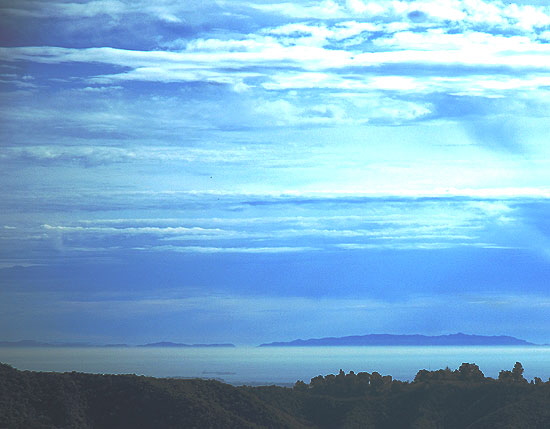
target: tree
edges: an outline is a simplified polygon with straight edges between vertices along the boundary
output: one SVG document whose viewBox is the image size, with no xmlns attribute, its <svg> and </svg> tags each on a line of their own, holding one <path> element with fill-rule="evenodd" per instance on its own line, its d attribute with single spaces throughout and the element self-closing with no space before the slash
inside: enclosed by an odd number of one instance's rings
<svg viewBox="0 0 550 429">
<path fill-rule="evenodd" d="M 485 377 L 483 373 L 476 364 L 462 363 L 458 370 L 460 380 L 475 382 L 473 381 L 483 381 Z"/>
<path fill-rule="evenodd" d="M 380 387 L 384 384 L 384 380 L 382 376 L 378 372 L 374 372 L 371 374 L 370 381 L 370 385 L 375 388 L 379 388 Z"/>
<path fill-rule="evenodd" d="M 520 383 L 527 382 L 527 381 L 523 376 L 524 368 L 523 368 L 521 363 L 520 362 L 516 362 L 513 369 L 512 370 L 512 377 L 514 382 L 518 382 Z"/>
<path fill-rule="evenodd" d="M 415 377 L 414 382 L 421 382 L 428 381 L 430 378 L 430 372 L 427 370 L 423 369 L 418 371 Z"/>
<path fill-rule="evenodd" d="M 512 372 L 507 370 L 502 370 L 499 372 L 498 381 L 508 383 L 512 383 L 514 380 Z"/>
<path fill-rule="evenodd" d="M 304 381 L 300 380 L 299 380 L 295 383 L 294 388 L 294 390 L 299 391 L 306 391 L 308 390 L 308 386 Z"/>
</svg>

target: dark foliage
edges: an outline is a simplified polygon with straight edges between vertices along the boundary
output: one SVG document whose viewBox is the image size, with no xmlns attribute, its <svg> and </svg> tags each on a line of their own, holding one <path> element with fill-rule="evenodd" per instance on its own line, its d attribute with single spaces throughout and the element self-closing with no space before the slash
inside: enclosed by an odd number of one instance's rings
<svg viewBox="0 0 550 429">
<path fill-rule="evenodd" d="M 0 364 L 0 428 L 118 428 L 255 428 L 262 427 L 299 428 L 304 426 L 293 417 L 277 409 L 245 390 L 215 381 L 159 379 L 129 375 L 99 375 L 76 373 L 47 373 L 19 371 L 7 365 Z"/>
<path fill-rule="evenodd" d="M 99 375 L 76 373 L 47 373 L 20 371 L 0 363 L 0 428 L 258 428 L 546 428 L 550 427 L 550 383 L 544 383 L 539 377 L 530 383 L 523 378 L 523 367 L 518 362 L 511 371 L 502 371 L 497 380 L 485 377 L 475 364 L 464 363 L 456 370 L 419 371 L 412 383 L 398 381 L 378 373 L 354 372 L 314 377 L 309 384 L 299 380 L 293 389 L 275 386 L 253 387 L 234 387 L 217 381 L 161 379 L 131 375 Z"/>
</svg>

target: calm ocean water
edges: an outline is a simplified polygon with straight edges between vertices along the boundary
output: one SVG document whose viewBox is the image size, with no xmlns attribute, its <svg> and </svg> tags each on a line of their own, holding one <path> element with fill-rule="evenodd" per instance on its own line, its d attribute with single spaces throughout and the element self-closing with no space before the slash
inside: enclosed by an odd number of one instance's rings
<svg viewBox="0 0 550 429">
<path fill-rule="evenodd" d="M 374 371 L 402 380 L 412 380 L 419 369 L 436 370 L 447 366 L 454 370 L 463 362 L 476 363 L 486 376 L 497 377 L 500 369 L 511 369 L 516 361 L 520 361 L 525 369 L 524 376 L 530 380 L 536 375 L 546 381 L 550 376 L 550 347 L 538 347 L 292 347 L 280 348 L 276 347 L 196 348 L 106 348 L 99 347 L 73 348 L 0 348 L 0 362 L 7 363 L 21 370 L 54 371 L 73 371 L 97 373 L 131 373 L 159 377 L 189 377 L 216 378 L 232 384 L 292 384 L 299 379 L 308 381 L 314 376 L 336 373 L 341 369 L 347 372 Z"/>
</svg>

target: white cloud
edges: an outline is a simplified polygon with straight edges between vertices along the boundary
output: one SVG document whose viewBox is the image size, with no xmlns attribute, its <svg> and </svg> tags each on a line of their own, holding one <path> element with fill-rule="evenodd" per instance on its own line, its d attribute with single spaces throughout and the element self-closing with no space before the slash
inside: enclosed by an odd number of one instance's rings
<svg viewBox="0 0 550 429">
<path fill-rule="evenodd" d="M 485 295 L 468 295 L 464 296 L 464 300 L 470 304 L 478 306 L 500 307 L 523 308 L 545 308 L 550 307 L 550 297 L 531 294 L 517 295 L 519 294 L 487 294 Z"/>
<path fill-rule="evenodd" d="M 270 30 L 268 34 L 276 36 L 279 43 L 283 42 L 286 45 L 295 44 L 298 40 L 301 45 L 302 44 L 310 46 L 322 46 L 326 43 L 328 38 L 332 36 L 333 32 L 323 25 L 316 26 L 300 23 L 295 23 L 291 24 L 287 24 Z"/>
<path fill-rule="evenodd" d="M 29 161 L 43 162 L 78 163 L 89 165 L 136 162 L 183 162 L 190 163 L 194 162 L 223 164 L 228 163 L 238 163 L 253 160 L 260 156 L 268 158 L 272 151 L 268 147 L 258 146 L 252 149 L 245 147 L 224 147 L 217 145 L 209 147 L 186 147 L 154 146 L 135 146 L 126 148 L 105 146 L 94 146 L 90 145 L 80 146 L 43 145 L 43 146 L 8 147 L 0 155 L 0 159 L 11 160 L 23 159 Z M 90 117 L 84 118 L 89 121 Z"/>
<path fill-rule="evenodd" d="M 307 37 L 297 37 L 294 45 L 283 39 L 261 36 L 245 40 L 200 39 L 190 42 L 183 51 L 134 51 L 110 48 L 73 49 L 56 47 L 32 47 L 0 48 L 0 54 L 8 60 L 50 63 L 84 62 L 89 63 L 100 63 L 128 68 L 126 72 L 100 75 L 88 78 L 88 82 L 100 84 L 129 81 L 181 82 L 208 82 L 229 85 L 238 93 L 259 86 L 268 90 L 309 89 L 329 89 L 363 91 L 386 90 L 425 93 L 430 92 L 469 93 L 473 95 L 494 97 L 509 91 L 525 91 L 548 87 L 550 45 L 534 41 L 526 36 L 505 36 L 476 32 L 448 34 L 436 29 L 421 33 L 406 31 L 398 32 L 387 38 L 376 38 L 373 43 L 379 51 L 367 52 L 350 48 L 334 49 L 326 46 L 330 37 L 354 26 L 348 23 L 346 27 L 333 26 L 330 30 L 326 27 L 294 24 L 273 29 L 272 32 L 287 35 L 297 31 L 306 33 Z M 396 75 L 378 74 L 377 67 L 392 66 L 408 71 L 408 75 Z M 470 68 L 469 72 L 459 77 L 447 75 L 446 68 L 459 66 Z M 437 73 L 425 76 L 414 71 L 417 66 L 434 69 Z M 500 74 L 484 73 L 486 68 L 500 67 Z M 353 29 L 351 35 L 361 30 Z M 371 74 L 365 76 L 365 68 Z"/>
<path fill-rule="evenodd" d="M 215 40 L 204 41 L 196 45 L 191 45 L 191 49 L 177 52 L 169 51 L 145 51 L 127 50 L 104 47 L 100 48 L 76 49 L 53 47 L 31 47 L 1 48 L 0 53 L 8 60 L 23 60 L 47 63 L 82 62 L 97 62 L 138 69 L 163 70 L 176 73 L 191 72 L 211 72 L 226 67 L 242 68 L 250 66 L 297 65 L 306 70 L 319 70 L 330 68 L 406 63 L 469 65 L 494 65 L 548 68 L 547 57 L 550 53 L 550 48 L 544 44 L 533 42 L 528 37 L 518 36 L 506 37 L 477 32 L 457 35 L 434 33 L 415 34 L 408 32 L 401 32 L 388 39 L 376 39 L 374 43 L 391 50 L 383 52 L 355 52 L 307 45 L 286 46 L 271 41 L 263 43 L 244 44 L 240 41 L 229 41 L 220 42 L 220 48 L 227 47 L 212 52 L 210 45 L 219 42 Z M 202 51 L 196 49 L 204 44 L 208 47 Z M 243 50 L 233 50 L 235 45 L 240 46 Z"/>
<path fill-rule="evenodd" d="M 147 227 L 122 227 L 118 228 L 114 227 L 73 226 L 53 226 L 46 224 L 42 227 L 47 231 L 70 233 L 108 234 L 132 235 L 137 234 L 148 234 L 161 235 L 184 234 L 194 236 L 196 235 L 203 236 L 233 235 L 232 231 L 226 231 L 219 229 L 212 229 L 197 227 L 155 227 L 151 226 Z"/>
<path fill-rule="evenodd" d="M 344 17 L 345 13 L 341 8 L 338 3 L 332 0 L 323 0 L 321 1 L 317 1 L 309 2 L 305 5 L 298 4 L 298 2 L 290 3 L 291 2 L 271 3 L 267 4 L 263 3 L 258 4 L 254 3 L 246 3 L 249 7 L 266 12 L 276 13 L 295 18 L 312 19 L 310 18 L 321 19 L 332 19 Z"/>
<path fill-rule="evenodd" d="M 542 28 L 550 26 L 550 12 L 548 8 L 544 9 L 539 7 L 534 7 L 529 5 L 519 6 L 515 3 L 511 3 L 506 8 L 506 12 L 508 19 L 512 22 L 516 21 L 516 26 L 520 29 L 526 31 L 532 31 L 537 28 Z"/>
<path fill-rule="evenodd" d="M 281 99 L 273 101 L 259 101 L 254 104 L 254 109 L 255 113 L 266 118 L 266 123 L 270 125 L 283 126 L 287 125 L 310 124 L 327 124 L 332 125 L 352 122 L 346 116 L 346 110 L 337 104 L 330 104 L 302 106 L 298 106 L 286 100 Z"/>
<path fill-rule="evenodd" d="M 43 225 L 41 231 L 43 236 L 59 242 L 64 251 L 94 250 L 103 252 L 129 250 L 195 253 L 279 253 L 342 249 L 434 249 L 464 247 L 475 247 L 492 248 L 504 246 L 492 232 L 508 227 L 511 222 L 517 222 L 516 215 L 507 203 L 499 201 L 468 201 L 454 203 L 446 199 L 420 205 L 412 201 L 407 204 L 407 213 L 402 212 L 404 203 L 390 203 L 383 200 L 369 202 L 368 210 L 364 207 L 362 216 L 329 216 L 267 217 L 256 219 L 136 219 L 92 220 L 55 225 Z M 119 247 L 106 248 L 104 243 L 117 243 Z M 197 241 L 209 245 L 196 245 Z M 250 243 L 262 244 L 253 247 Z M 189 245 L 180 243 L 193 242 Z M 346 196 L 341 203 L 345 204 Z"/>
<path fill-rule="evenodd" d="M 60 17 L 83 18 L 108 17 L 118 22 L 131 14 L 141 16 L 141 21 L 160 20 L 168 22 L 186 22 L 190 17 L 226 14 L 230 14 L 232 10 L 237 10 L 239 16 L 246 16 L 253 19 L 258 12 L 285 16 L 293 19 L 326 21 L 338 19 L 343 20 L 358 19 L 388 23 L 405 22 L 420 26 L 445 24 L 449 22 L 468 28 L 481 25 L 505 30 L 510 29 L 529 32 L 548 27 L 550 20 L 550 10 L 547 6 L 521 5 L 511 2 L 479 0 L 426 0 L 408 1 L 380 0 L 376 1 L 362 0 L 333 0 L 286 2 L 267 2 L 258 1 L 244 2 L 232 1 L 200 2 L 195 0 L 183 2 L 168 0 L 153 2 L 138 0 L 131 2 L 115 0 L 94 0 L 82 2 L 68 2 L 53 0 L 46 3 L 30 0 L 22 0 L 3 8 L 5 13 L 45 18 Z M 416 24 L 415 17 L 421 17 Z"/>
<path fill-rule="evenodd" d="M 183 253 L 205 253 L 209 254 L 216 253 L 243 253 L 252 254 L 275 253 L 307 252 L 321 250 L 315 247 L 293 246 L 259 247 L 218 247 L 196 246 L 177 246 L 167 245 L 165 246 L 156 246 L 141 248 L 137 248 L 134 250 L 155 251 L 163 251 Z"/>
<path fill-rule="evenodd" d="M 414 21 L 416 15 L 420 17 L 418 26 L 441 25 L 451 22 L 464 28 L 470 28 L 481 25 L 503 30 L 510 29 L 529 32 L 548 26 L 550 21 L 550 11 L 548 7 L 529 5 L 520 5 L 513 3 L 505 4 L 501 1 L 467 0 L 434 0 L 400 1 L 381 0 L 377 1 L 359 0 L 348 0 L 338 3 L 330 1 L 319 3 L 311 2 L 300 5 L 285 3 L 262 5 L 252 5 L 252 7 L 267 12 L 278 13 L 298 19 L 368 19 L 372 21 L 393 22 L 401 22 Z"/>
<path fill-rule="evenodd" d="M 368 89 L 368 83 L 359 79 L 346 79 L 334 73 L 310 72 L 287 72 L 273 74 L 268 81 L 262 83 L 262 87 L 268 90 L 285 90 L 289 89 L 324 88 L 352 90 L 363 90 Z"/>
<path fill-rule="evenodd" d="M 206 82 L 224 84 L 230 85 L 239 90 L 243 88 L 243 77 L 256 76 L 252 74 L 235 73 L 231 75 L 214 71 L 204 70 L 179 70 L 176 66 L 175 68 L 163 67 L 138 67 L 133 70 L 123 73 L 99 76 L 89 79 L 89 82 L 102 84 L 115 82 L 130 81 L 169 82 Z"/>
<path fill-rule="evenodd" d="M 349 10 L 360 15 L 365 14 L 369 16 L 383 15 L 387 10 L 381 2 L 364 2 L 360 0 L 346 0 L 346 5 Z"/>
<path fill-rule="evenodd" d="M 46 264 L 43 264 L 31 261 L 17 260 L 0 260 L 0 270 L 15 268 L 24 268 L 38 266 L 42 266 Z"/>
<path fill-rule="evenodd" d="M 460 247 L 470 247 L 493 248 L 496 246 L 486 243 L 469 242 L 467 241 L 463 242 L 449 241 L 418 241 L 408 243 L 404 242 L 384 243 L 347 243 L 337 244 L 336 247 L 346 250 L 373 250 L 377 249 L 392 250 L 431 250 L 450 249 Z"/>
</svg>

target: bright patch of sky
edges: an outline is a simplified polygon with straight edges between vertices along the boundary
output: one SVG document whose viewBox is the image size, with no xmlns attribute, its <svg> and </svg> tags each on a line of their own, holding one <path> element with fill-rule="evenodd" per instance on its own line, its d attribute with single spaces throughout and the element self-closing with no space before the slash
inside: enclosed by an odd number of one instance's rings
<svg viewBox="0 0 550 429">
<path fill-rule="evenodd" d="M 549 342 L 550 335 L 541 318 L 550 299 L 550 226 L 548 215 L 550 200 L 550 7 L 543 1 L 444 0 L 440 1 L 128 1 L 116 0 L 68 1 L 0 0 L 0 172 L 2 209 L 0 213 L 0 339 L 74 340 L 129 343 L 166 340 L 186 342 L 263 342 L 303 337 L 376 333 L 472 333 L 519 336 L 532 341 Z"/>
</svg>

